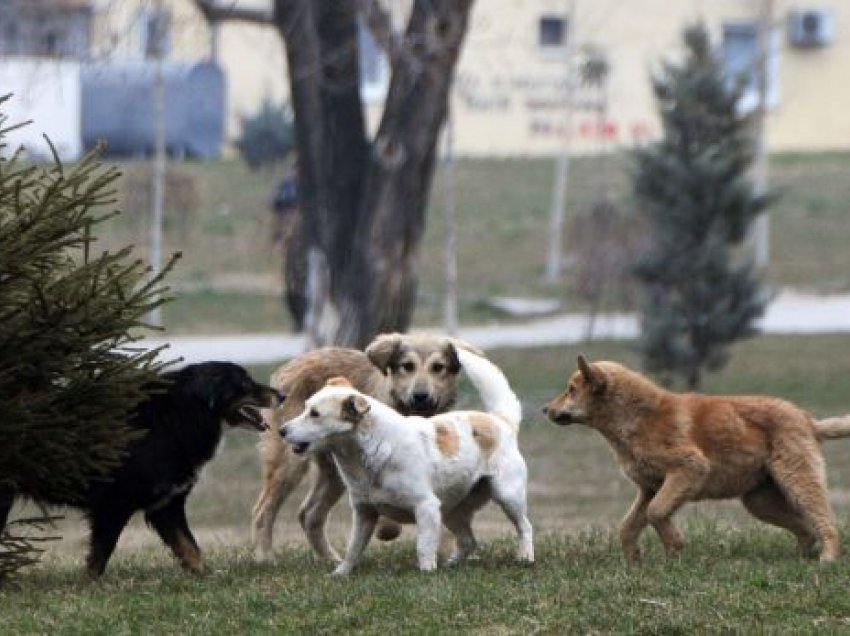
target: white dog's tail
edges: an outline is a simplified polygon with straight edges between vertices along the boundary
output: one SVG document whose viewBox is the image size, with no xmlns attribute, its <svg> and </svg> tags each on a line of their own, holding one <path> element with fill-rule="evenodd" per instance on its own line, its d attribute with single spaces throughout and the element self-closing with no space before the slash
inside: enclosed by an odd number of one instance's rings
<svg viewBox="0 0 850 636">
<path fill-rule="evenodd" d="M 822 440 L 850 437 L 850 415 L 844 415 L 846 416 L 829 418 L 815 421 L 815 428 L 817 437 Z"/>
<path fill-rule="evenodd" d="M 457 353 L 462 367 L 478 391 L 487 411 L 505 420 L 514 430 L 518 431 L 522 416 L 522 409 L 519 401 L 501 370 L 485 358 L 464 349 L 458 348 Z"/>
</svg>

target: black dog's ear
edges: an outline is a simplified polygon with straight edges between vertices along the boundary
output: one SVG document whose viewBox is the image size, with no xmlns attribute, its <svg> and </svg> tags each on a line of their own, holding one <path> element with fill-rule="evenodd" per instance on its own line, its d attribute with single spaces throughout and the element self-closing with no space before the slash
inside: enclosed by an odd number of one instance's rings
<svg viewBox="0 0 850 636">
<path fill-rule="evenodd" d="M 453 343 L 450 341 L 445 344 L 444 353 L 446 359 L 447 369 L 449 373 L 456 374 L 460 372 L 462 366 L 456 349 Z"/>
<path fill-rule="evenodd" d="M 378 368 L 386 376 L 389 368 L 401 353 L 402 340 L 400 334 L 394 333 L 392 334 L 382 334 L 377 336 L 366 348 L 365 353 L 374 366 Z"/>
<path fill-rule="evenodd" d="M 348 396 L 342 403 L 341 412 L 341 418 L 352 423 L 357 424 L 370 409 L 368 401 L 361 395 L 355 395 Z"/>
</svg>

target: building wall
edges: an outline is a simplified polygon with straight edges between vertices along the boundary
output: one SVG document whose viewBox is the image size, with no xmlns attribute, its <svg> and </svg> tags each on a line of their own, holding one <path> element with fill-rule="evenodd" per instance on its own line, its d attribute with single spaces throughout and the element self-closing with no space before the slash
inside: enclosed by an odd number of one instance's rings
<svg viewBox="0 0 850 636">
<path fill-rule="evenodd" d="M 452 105 L 455 115 L 455 144 L 461 154 L 483 155 L 552 154 L 564 146 L 568 129 L 572 131 L 571 146 L 578 152 L 593 152 L 658 136 L 659 126 L 649 82 L 650 72 L 664 59 L 675 59 L 681 48 L 681 35 L 684 25 L 703 19 L 718 43 L 724 21 L 756 20 L 759 3 L 748 0 L 643 0 L 621 1 L 576 0 L 573 32 L 579 49 L 586 44 L 598 45 L 608 56 L 611 66 L 608 115 L 600 123 L 599 114 L 588 108 L 576 107 L 569 126 L 567 111 L 566 54 L 542 51 L 537 40 L 538 21 L 543 14 L 564 14 L 568 2 L 549 0 L 487 0 L 478 3 L 459 67 Z M 772 150 L 820 150 L 850 147 L 850 85 L 846 80 L 850 54 L 850 6 L 842 0 L 823 0 L 812 6 L 776 1 L 778 56 L 778 100 L 768 121 L 768 140 Z M 788 45 L 785 20 L 791 8 L 830 8 L 835 18 L 835 39 L 829 47 L 801 50 Z M 595 97 L 592 90 L 574 91 L 580 105 Z"/>
<path fill-rule="evenodd" d="M 649 72 L 664 59 L 674 59 L 680 51 L 683 26 L 702 18 L 718 42 L 724 21 L 755 20 L 761 3 L 751 0 L 477 0 L 452 97 L 457 153 L 464 155 L 550 155 L 561 151 L 568 137 L 574 152 L 598 152 L 657 137 L 659 127 L 649 83 Z M 817 0 L 798 2 L 774 0 L 778 32 L 777 100 L 768 122 L 768 144 L 775 151 L 850 149 L 850 82 L 846 81 L 850 58 L 850 4 L 845 0 Z M 276 31 L 270 28 L 229 22 L 221 28 L 219 60 L 225 70 L 229 85 L 228 139 L 238 135 L 239 116 L 256 112 L 264 98 L 285 100 L 288 88 L 284 51 Z M 608 111 L 604 116 L 586 107 L 578 107 L 568 123 L 567 110 L 567 70 L 564 51 L 542 51 L 538 39 L 539 21 L 542 15 L 564 16 L 571 5 L 575 7 L 571 31 L 577 49 L 591 43 L 606 53 L 611 64 Z M 152 3 L 139 0 L 95 0 L 97 25 L 94 39 L 102 54 L 141 56 L 139 8 Z M 192 0 L 166 0 L 173 14 L 172 56 L 201 60 L 210 54 L 209 33 Z M 830 8 L 836 21 L 833 44 L 819 49 L 799 49 L 788 45 L 785 22 L 790 9 Z M 374 127 L 380 115 L 380 103 L 371 92 L 367 107 L 368 120 Z M 410 0 L 385 0 L 399 23 Z M 587 105 L 596 95 L 585 88 L 575 91 L 577 103 Z M 241 5 L 269 6 L 269 0 L 237 0 Z"/>
</svg>

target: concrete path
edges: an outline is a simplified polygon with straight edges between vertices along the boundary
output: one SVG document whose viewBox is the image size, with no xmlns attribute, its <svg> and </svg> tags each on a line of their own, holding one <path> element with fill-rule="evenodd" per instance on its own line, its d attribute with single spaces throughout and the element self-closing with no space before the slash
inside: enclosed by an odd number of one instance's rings
<svg viewBox="0 0 850 636">
<path fill-rule="evenodd" d="M 151 347 L 170 344 L 164 356 L 169 359 L 180 357 L 187 363 L 209 360 L 229 360 L 244 364 L 274 363 L 296 356 L 305 350 L 305 340 L 301 335 L 268 333 L 264 334 L 249 334 L 175 337 L 165 339 L 147 338 L 142 343 Z M 760 324 L 765 333 L 777 334 L 850 332 L 850 295 L 816 296 L 786 290 L 773 301 Z M 542 346 L 574 343 L 588 338 L 588 317 L 583 314 L 563 314 L 509 325 L 485 325 L 462 327 L 457 336 L 483 349 Z M 638 323 L 635 314 L 605 314 L 597 317 L 593 329 L 593 339 L 634 339 L 638 333 Z"/>
</svg>

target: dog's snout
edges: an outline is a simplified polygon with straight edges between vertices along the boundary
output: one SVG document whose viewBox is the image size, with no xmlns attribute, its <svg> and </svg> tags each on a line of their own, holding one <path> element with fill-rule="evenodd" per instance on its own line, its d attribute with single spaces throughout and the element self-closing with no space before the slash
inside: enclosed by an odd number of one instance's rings
<svg viewBox="0 0 850 636">
<path fill-rule="evenodd" d="M 411 397 L 412 404 L 417 407 L 423 407 L 428 405 L 430 400 L 430 394 L 427 392 L 414 392 Z"/>
</svg>

